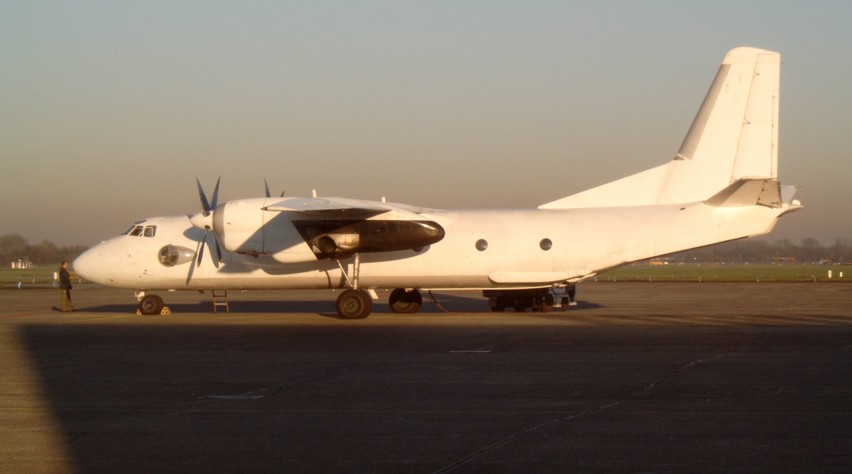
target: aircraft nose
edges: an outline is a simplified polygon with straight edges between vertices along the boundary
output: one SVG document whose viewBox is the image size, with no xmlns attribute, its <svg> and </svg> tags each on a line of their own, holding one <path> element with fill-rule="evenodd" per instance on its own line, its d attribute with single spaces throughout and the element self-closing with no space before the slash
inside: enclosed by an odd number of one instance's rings
<svg viewBox="0 0 852 474">
<path fill-rule="evenodd" d="M 97 264 L 99 259 L 97 246 L 84 252 L 73 261 L 73 270 L 82 277 L 90 281 L 98 282 L 98 278 Z"/>
</svg>

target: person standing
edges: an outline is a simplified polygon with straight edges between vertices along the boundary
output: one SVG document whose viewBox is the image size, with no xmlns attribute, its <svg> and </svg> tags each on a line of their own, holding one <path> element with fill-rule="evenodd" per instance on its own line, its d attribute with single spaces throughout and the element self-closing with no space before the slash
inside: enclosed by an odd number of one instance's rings
<svg viewBox="0 0 852 474">
<path fill-rule="evenodd" d="M 70 290 L 72 289 L 70 274 L 68 271 L 68 262 L 64 260 L 61 263 L 59 272 L 60 288 L 62 291 L 62 301 L 61 312 L 70 312 L 74 311 L 71 300 L 71 294 Z"/>
</svg>

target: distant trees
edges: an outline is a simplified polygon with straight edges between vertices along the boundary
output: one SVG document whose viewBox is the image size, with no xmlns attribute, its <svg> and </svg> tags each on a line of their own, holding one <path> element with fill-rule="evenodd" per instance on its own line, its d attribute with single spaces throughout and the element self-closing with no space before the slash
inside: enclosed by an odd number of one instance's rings
<svg viewBox="0 0 852 474">
<path fill-rule="evenodd" d="M 78 245 L 59 247 L 49 240 L 43 240 L 40 244 L 30 245 L 22 235 L 18 234 L 8 234 L 0 236 L 0 262 L 4 268 L 8 268 L 12 262 L 20 260 L 29 261 L 36 265 L 48 265 L 57 264 L 62 260 L 72 260 L 88 249 L 86 246 Z"/>
<path fill-rule="evenodd" d="M 704 248 L 677 253 L 670 257 L 675 261 L 694 262 L 759 263 L 772 263 L 774 258 L 776 262 L 793 263 L 815 263 L 824 262 L 843 263 L 852 262 L 852 240 L 844 239 L 837 239 L 833 245 L 823 246 L 815 238 L 803 238 L 800 244 L 795 244 L 788 239 L 782 239 L 772 242 L 748 239 L 735 241 Z"/>
</svg>

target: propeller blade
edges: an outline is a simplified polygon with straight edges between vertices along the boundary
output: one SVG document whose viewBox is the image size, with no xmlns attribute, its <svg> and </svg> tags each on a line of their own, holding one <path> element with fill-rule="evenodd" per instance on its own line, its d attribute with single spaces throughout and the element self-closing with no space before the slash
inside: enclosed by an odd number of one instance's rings
<svg viewBox="0 0 852 474">
<path fill-rule="evenodd" d="M 195 267 L 200 267 L 203 257 L 205 244 L 210 247 L 211 254 L 215 251 L 216 258 L 213 263 L 217 269 L 222 259 L 222 254 L 217 235 L 213 227 L 213 219 L 205 220 L 200 220 L 192 218 L 193 225 L 199 228 L 203 228 L 204 232 L 197 246 Z M 208 200 L 199 179 L 196 178 L 197 185 L 202 206 L 202 215 L 207 218 L 215 211 L 218 205 L 218 196 L 220 187 L 221 177 L 217 179 L 212 198 L 212 203 Z M 213 241 L 212 245 L 207 239 L 208 233 L 212 231 Z M 191 276 L 191 271 L 187 281 L 188 283 Z"/>
<path fill-rule="evenodd" d="M 200 242 L 199 241 L 199 246 L 197 256 L 196 267 L 200 267 L 203 256 L 204 250 L 204 245 L 203 245 L 206 240 L 207 233 L 205 230 L 205 232 Z"/>
<path fill-rule="evenodd" d="M 271 197 L 270 189 L 269 188 L 267 179 L 264 177 L 265 192 L 265 196 L 268 198 Z"/>
<path fill-rule="evenodd" d="M 215 210 L 217 206 L 218 200 L 219 187 L 221 179 L 221 177 L 219 177 L 216 184 L 212 200 L 212 206 L 211 210 Z"/>
<path fill-rule="evenodd" d="M 198 190 L 202 206 L 202 212 L 205 217 L 209 215 L 211 208 L 203 189 L 203 188 L 198 178 L 196 178 Z"/>
<path fill-rule="evenodd" d="M 216 261 L 215 259 L 214 264 L 218 269 L 218 263 L 222 262 L 222 255 L 221 248 L 219 243 L 218 238 L 215 232 L 213 232 L 213 240 L 215 245 Z"/>
<path fill-rule="evenodd" d="M 220 251 L 218 247 L 218 243 L 214 232 L 213 234 L 212 232 L 213 240 L 212 244 L 205 236 L 205 243 L 209 248 L 211 255 L 216 255 L 216 258 L 213 258 L 213 264 L 217 269 L 221 260 L 221 255 Z"/>
<path fill-rule="evenodd" d="M 186 281 L 186 285 L 189 285 L 190 282 L 194 272 L 194 270 L 196 266 L 190 263 Z M 197 261 L 197 256 L 203 241 L 199 241 L 196 248 L 196 259 Z"/>
</svg>

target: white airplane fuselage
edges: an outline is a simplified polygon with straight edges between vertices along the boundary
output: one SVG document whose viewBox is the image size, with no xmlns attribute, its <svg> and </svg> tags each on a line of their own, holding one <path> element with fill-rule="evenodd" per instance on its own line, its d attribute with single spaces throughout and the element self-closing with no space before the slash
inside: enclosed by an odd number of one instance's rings
<svg viewBox="0 0 852 474">
<path fill-rule="evenodd" d="M 447 234 L 441 241 L 419 250 L 367 253 L 361 255 L 360 284 L 361 288 L 396 288 L 467 289 L 543 287 L 562 282 L 575 282 L 615 266 L 681 250 L 769 232 L 780 215 L 790 207 L 772 208 L 761 206 L 735 207 L 715 207 L 700 202 L 690 204 L 559 210 L 430 210 L 420 215 L 440 224 Z M 95 246 L 74 262 L 75 269 L 97 283 L 146 290 L 203 289 L 301 289 L 343 288 L 349 285 L 336 259 L 316 259 L 305 242 L 297 243 L 294 252 L 302 251 L 314 261 L 291 263 L 277 262 L 272 255 L 247 255 L 223 250 L 223 262 L 217 269 L 212 258 L 202 259 L 199 267 L 190 269 L 195 260 L 165 267 L 158 258 L 159 250 L 168 245 L 195 250 L 204 232 L 190 224 L 189 215 L 146 219 L 141 225 L 157 227 L 152 237 L 120 235 Z M 268 198 L 237 201 L 247 207 L 259 209 L 265 206 Z M 339 260 L 345 270 L 352 264 L 352 256 Z M 486 242 L 483 250 L 476 248 L 479 241 Z"/>
</svg>

